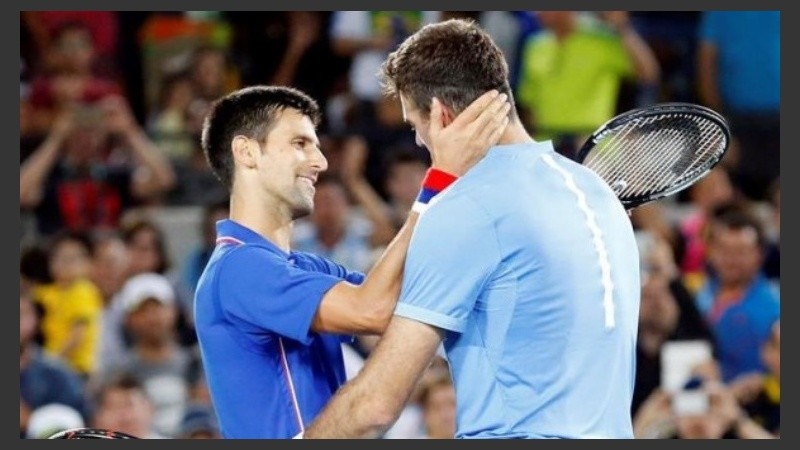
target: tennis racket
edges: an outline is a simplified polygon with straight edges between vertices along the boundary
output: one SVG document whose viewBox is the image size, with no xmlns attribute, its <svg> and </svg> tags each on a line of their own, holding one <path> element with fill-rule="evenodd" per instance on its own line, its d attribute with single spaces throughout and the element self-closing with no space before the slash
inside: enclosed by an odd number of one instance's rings
<svg viewBox="0 0 800 450">
<path fill-rule="evenodd" d="M 48 437 L 48 439 L 138 439 L 137 437 L 120 432 L 102 429 L 92 428 L 75 428 L 58 432 Z"/>
<path fill-rule="evenodd" d="M 665 103 L 625 112 L 613 118 L 594 132 L 577 153 L 577 161 L 596 172 L 613 190 L 627 210 L 676 193 L 690 186 L 704 177 L 721 159 L 730 145 L 730 130 L 726 119 L 716 112 L 703 106 L 687 103 Z"/>
</svg>

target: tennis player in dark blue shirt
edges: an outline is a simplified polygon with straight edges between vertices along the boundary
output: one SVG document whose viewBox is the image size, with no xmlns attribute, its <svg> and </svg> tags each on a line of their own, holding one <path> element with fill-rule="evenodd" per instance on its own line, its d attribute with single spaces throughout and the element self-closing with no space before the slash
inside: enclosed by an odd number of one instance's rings
<svg viewBox="0 0 800 450">
<path fill-rule="evenodd" d="M 217 245 L 198 284 L 195 302 L 195 321 L 207 380 L 224 438 L 290 438 L 301 433 L 346 379 L 340 346 L 342 335 L 382 333 L 388 323 L 398 298 L 406 251 L 417 216 L 426 206 L 426 202 L 456 179 L 496 142 L 507 123 L 508 102 L 494 90 L 483 95 L 446 127 L 435 127 L 432 149 L 433 164 L 407 222 L 368 275 L 352 272 L 324 258 L 290 249 L 292 221 L 312 212 L 317 175 L 327 169 L 327 161 L 320 149 L 316 129 L 321 114 L 316 102 L 298 90 L 282 87 L 255 86 L 239 90 L 217 101 L 205 121 L 201 143 L 211 168 L 230 192 L 230 219 L 217 223 Z"/>
</svg>

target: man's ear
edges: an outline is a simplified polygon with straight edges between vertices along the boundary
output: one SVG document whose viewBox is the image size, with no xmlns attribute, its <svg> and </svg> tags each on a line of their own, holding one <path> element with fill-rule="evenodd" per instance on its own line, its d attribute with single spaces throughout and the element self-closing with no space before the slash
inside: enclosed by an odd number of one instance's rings
<svg viewBox="0 0 800 450">
<path fill-rule="evenodd" d="M 452 109 L 440 101 L 441 109 L 442 113 L 442 123 L 445 128 L 452 123 L 455 119 L 457 115 L 452 111 Z"/>
<path fill-rule="evenodd" d="M 247 137 L 239 135 L 234 137 L 231 144 L 234 161 L 248 168 L 256 168 L 258 152 L 259 151 L 258 147 L 253 140 L 247 138 Z"/>
</svg>

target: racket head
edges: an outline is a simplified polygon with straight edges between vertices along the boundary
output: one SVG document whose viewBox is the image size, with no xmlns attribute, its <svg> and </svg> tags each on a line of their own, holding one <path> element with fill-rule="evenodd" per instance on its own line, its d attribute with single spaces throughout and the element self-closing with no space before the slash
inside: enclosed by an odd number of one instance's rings
<svg viewBox="0 0 800 450">
<path fill-rule="evenodd" d="M 138 439 L 137 437 L 121 432 L 96 428 L 74 428 L 58 432 L 48 437 L 47 439 Z"/>
<path fill-rule="evenodd" d="M 614 191 L 625 207 L 629 209 L 679 192 L 700 180 L 720 161 L 730 146 L 731 136 L 727 120 L 712 109 L 689 103 L 663 103 L 629 111 L 614 117 L 594 132 L 577 153 L 577 161 L 595 171 Z"/>
</svg>

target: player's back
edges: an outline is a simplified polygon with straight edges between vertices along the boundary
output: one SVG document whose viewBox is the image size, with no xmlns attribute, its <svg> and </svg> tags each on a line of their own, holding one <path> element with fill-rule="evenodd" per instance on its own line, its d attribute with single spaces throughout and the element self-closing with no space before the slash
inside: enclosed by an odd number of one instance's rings
<svg viewBox="0 0 800 450">
<path fill-rule="evenodd" d="M 445 341 L 455 378 L 459 402 L 458 429 L 459 437 L 632 437 L 630 408 L 635 372 L 635 352 L 640 290 L 638 257 L 632 227 L 623 207 L 605 183 L 588 169 L 555 153 L 548 142 L 531 145 L 498 146 L 438 201 L 443 203 L 465 197 L 490 220 L 497 243 L 497 262 L 480 291 L 465 332 Z"/>
</svg>

